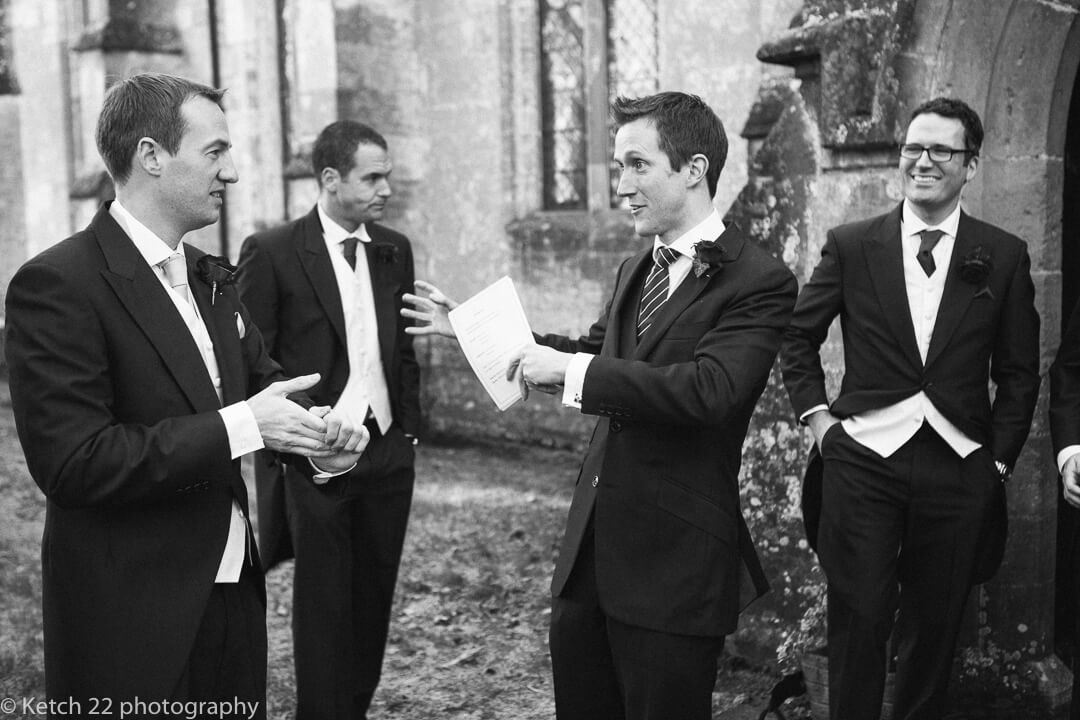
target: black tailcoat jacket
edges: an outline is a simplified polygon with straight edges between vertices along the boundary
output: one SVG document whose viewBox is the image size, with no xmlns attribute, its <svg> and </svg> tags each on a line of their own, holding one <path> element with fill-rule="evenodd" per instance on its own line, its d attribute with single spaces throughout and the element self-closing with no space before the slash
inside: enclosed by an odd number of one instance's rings
<svg viewBox="0 0 1080 720">
<path fill-rule="evenodd" d="M 238 460 L 232 460 L 219 401 L 199 351 L 168 293 L 105 206 L 84 230 L 29 260 L 14 276 L 7 292 L 6 347 L 14 416 L 30 474 L 48 499 L 42 546 L 44 640 L 47 694 L 52 698 L 168 699 L 184 671 L 225 547 L 234 499 L 247 513 L 247 498 Z M 210 284 L 197 279 L 196 262 L 205 253 L 186 245 L 190 289 L 213 341 L 226 405 L 243 400 L 284 375 L 265 352 L 262 339 L 231 285 L 219 284 L 212 300 Z"/>
<path fill-rule="evenodd" d="M 320 372 L 321 380 L 308 394 L 316 405 L 335 405 L 350 377 L 345 322 L 340 293 L 316 207 L 308 214 L 284 225 L 254 234 L 245 241 L 240 260 L 242 293 L 270 353 L 291 376 Z M 404 235 L 376 223 L 365 224 L 372 242 L 358 244 L 364 249 L 370 272 L 382 363 L 394 421 L 408 435 L 418 435 L 421 419 L 419 400 L 420 372 L 411 337 L 403 331 L 409 322 L 400 315 L 403 293 L 414 291 L 413 257 L 410 243 Z M 284 475 L 260 462 L 257 466 L 259 531 L 264 563 L 267 568 L 294 555 L 285 513 L 284 484 L 295 471 L 286 466 Z M 370 486 L 370 492 L 401 491 L 408 487 Z"/>
<path fill-rule="evenodd" d="M 938 410 L 967 436 L 990 450 L 994 458 L 1013 466 L 1028 435 L 1040 383 L 1038 349 L 1039 323 L 1026 246 L 1019 238 L 962 212 L 943 292 L 925 363 L 920 358 L 905 287 L 900 224 L 902 205 L 887 214 L 830 230 L 820 262 L 801 294 L 793 320 L 787 331 L 781 360 L 785 383 L 797 414 L 801 415 L 814 406 L 829 404 L 819 351 L 834 317 L 840 316 L 844 357 L 844 378 L 830 411 L 841 418 L 888 406 L 923 391 Z M 1006 530 L 1005 492 L 999 493 L 993 526 L 988 529 L 976 572 L 978 582 L 994 575 L 1003 555 Z M 803 492 L 810 544 L 816 544 L 817 515 L 820 510 L 820 459 L 814 451 Z M 992 402 L 988 389 L 991 380 L 996 384 Z"/>
<path fill-rule="evenodd" d="M 583 383 L 582 412 L 600 416 L 579 475 L 552 584 L 553 595 L 561 595 L 580 549 L 591 515 L 594 526 L 597 593 L 601 607 L 610 616 L 628 624 L 674 634 L 721 636 L 734 631 L 742 604 L 768 589 L 740 511 L 738 479 L 742 446 L 753 410 L 769 375 L 796 297 L 797 285 L 791 272 L 779 261 L 746 240 L 736 227 L 730 225 L 717 241 L 724 249 L 722 265 L 700 275 L 690 272 L 662 308 L 639 344 L 636 338 L 636 318 L 643 282 L 652 264 L 651 251 L 642 252 L 620 265 L 612 298 L 587 335 L 575 340 L 550 334 L 537 340 L 562 351 L 594 353 Z"/>
</svg>

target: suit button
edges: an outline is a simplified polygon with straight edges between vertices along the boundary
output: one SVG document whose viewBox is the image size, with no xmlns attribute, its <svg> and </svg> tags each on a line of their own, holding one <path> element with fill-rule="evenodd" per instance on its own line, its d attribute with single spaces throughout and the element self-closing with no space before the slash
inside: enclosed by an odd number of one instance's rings
<svg viewBox="0 0 1080 720">
<path fill-rule="evenodd" d="M 612 420 L 610 424 L 610 430 L 613 432 L 621 432 L 622 426 L 620 422 L 616 420 Z"/>
<path fill-rule="evenodd" d="M 598 486 L 599 480 L 598 476 L 594 476 L 594 477 L 591 484 L 594 488 Z"/>
</svg>

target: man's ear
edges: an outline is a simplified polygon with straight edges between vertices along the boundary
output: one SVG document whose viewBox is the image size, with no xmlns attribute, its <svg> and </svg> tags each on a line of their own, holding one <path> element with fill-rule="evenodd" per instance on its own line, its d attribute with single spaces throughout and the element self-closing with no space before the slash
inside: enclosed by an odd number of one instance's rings
<svg viewBox="0 0 1080 720">
<path fill-rule="evenodd" d="M 167 156 L 162 147 L 154 139 L 147 137 L 143 137 L 138 141 L 134 159 L 134 164 L 142 168 L 147 174 L 155 176 L 160 176 L 163 168 L 163 161 L 165 156 Z"/>
<path fill-rule="evenodd" d="M 332 193 L 336 193 L 338 184 L 340 180 L 340 174 L 338 170 L 332 167 L 324 167 L 320 173 L 321 187 L 325 190 Z"/>
<path fill-rule="evenodd" d="M 687 187 L 693 187 L 705 181 L 709 165 L 709 161 L 705 155 L 700 153 L 692 156 L 687 163 L 689 172 L 687 178 Z"/>
<path fill-rule="evenodd" d="M 979 155 L 972 155 L 968 160 L 967 166 L 965 171 L 966 173 L 965 182 L 969 182 L 973 180 L 978 171 L 979 159 Z"/>
</svg>

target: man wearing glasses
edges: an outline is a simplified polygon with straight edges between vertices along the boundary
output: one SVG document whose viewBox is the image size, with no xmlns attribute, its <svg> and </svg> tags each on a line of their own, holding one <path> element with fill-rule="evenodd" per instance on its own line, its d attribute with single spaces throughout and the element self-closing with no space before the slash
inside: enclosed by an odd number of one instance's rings
<svg viewBox="0 0 1080 720">
<path fill-rule="evenodd" d="M 1005 231 L 973 218 L 959 208 L 963 188 L 977 173 L 983 130 L 977 113 L 960 100 L 937 98 L 914 109 L 900 153 L 899 168 L 904 201 L 889 214 L 835 228 L 828 233 L 820 262 L 800 294 L 781 355 L 784 380 L 796 411 L 816 440 L 803 492 L 807 527 L 828 579 L 828 635 L 831 718 L 878 718 L 888 661 L 896 659 L 896 718 L 941 718 L 961 614 L 972 585 L 990 579 L 1000 563 L 1006 530 L 1004 486 L 1029 431 L 1040 381 L 1038 350 L 1039 323 L 1026 244 Z M 841 319 L 845 375 L 837 397 L 829 403 L 819 350 L 836 315 Z M 988 390 L 991 378 L 997 386 L 992 400 Z M 885 650 L 896 624 L 891 653 Z"/>
</svg>

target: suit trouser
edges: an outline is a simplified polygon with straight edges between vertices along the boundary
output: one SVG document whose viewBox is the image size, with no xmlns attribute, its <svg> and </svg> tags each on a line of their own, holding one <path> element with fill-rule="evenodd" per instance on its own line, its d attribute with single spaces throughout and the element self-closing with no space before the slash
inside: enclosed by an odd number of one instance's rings
<svg viewBox="0 0 1080 720">
<path fill-rule="evenodd" d="M 971 582 L 979 542 L 1000 482 L 990 451 L 982 447 L 962 460 L 927 424 L 890 458 L 884 458 L 854 441 L 839 424 L 828 430 L 822 444 L 824 467 L 819 553 L 828 581 L 828 630 L 830 715 L 833 720 L 871 720 L 879 717 L 888 658 L 886 647 L 895 622 L 897 658 L 895 720 L 938 718 L 943 714 L 956 639 Z"/>
<path fill-rule="evenodd" d="M 364 718 L 379 680 L 390 619 L 393 596 L 411 502 L 414 474 L 414 449 L 398 427 L 392 426 L 384 437 L 375 435 L 353 471 L 319 486 L 307 481 L 286 483 L 286 512 L 296 557 L 293 594 L 293 631 L 297 692 L 297 719 Z"/>
<path fill-rule="evenodd" d="M 255 704 L 255 718 L 266 718 L 266 687 L 267 637 L 265 615 L 266 608 L 260 589 L 260 572 L 245 563 L 238 583 L 214 584 L 183 675 L 172 699 L 179 701 L 208 701 L 231 702 L 235 699 Z"/>
<path fill-rule="evenodd" d="M 1067 543 L 1067 547 L 1064 551 L 1064 561 L 1070 584 L 1066 597 L 1066 623 L 1064 631 L 1072 644 L 1072 653 L 1071 664 L 1073 683 L 1068 720 L 1080 720 L 1080 525 L 1076 518 L 1071 518 L 1071 531 L 1063 538 L 1059 537 L 1059 541 Z M 1064 511 L 1071 514 L 1078 513 L 1075 509 L 1069 508 Z M 1059 522 L 1059 532 L 1065 523 Z"/>
<path fill-rule="evenodd" d="M 594 539 L 590 520 L 581 549 L 562 596 L 554 597 L 549 637 L 558 720 L 709 720 L 711 716 L 711 699 L 717 673 L 717 661 L 723 647 L 724 637 L 703 637 L 668 634 L 626 624 L 606 615 L 599 603 L 596 584 Z"/>
</svg>

